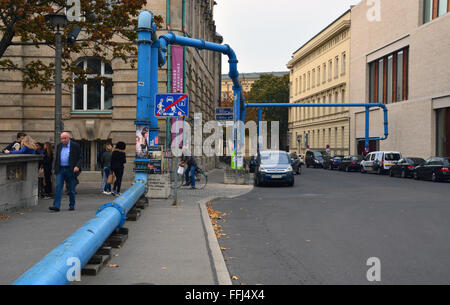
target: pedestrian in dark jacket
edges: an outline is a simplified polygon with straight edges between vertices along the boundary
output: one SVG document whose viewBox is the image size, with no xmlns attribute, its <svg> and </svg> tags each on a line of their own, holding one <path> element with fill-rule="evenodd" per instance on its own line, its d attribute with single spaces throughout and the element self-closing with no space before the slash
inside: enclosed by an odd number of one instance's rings
<svg viewBox="0 0 450 305">
<path fill-rule="evenodd" d="M 51 143 L 47 142 L 46 142 L 43 147 L 44 153 L 44 158 L 42 162 L 42 166 L 44 170 L 44 190 L 43 199 L 50 199 L 50 198 L 52 194 L 52 175 L 53 153 L 53 147 Z"/>
<path fill-rule="evenodd" d="M 111 145 L 107 144 L 105 148 L 105 152 L 102 154 L 102 158 L 101 162 L 103 165 L 103 177 L 106 177 L 107 180 L 111 173 L 111 161 L 113 152 L 113 148 Z M 107 195 L 111 195 L 111 184 L 110 184 L 106 181 L 104 188 L 103 193 Z"/>
<path fill-rule="evenodd" d="M 56 190 L 53 205 L 49 209 L 55 212 L 59 212 L 61 203 L 62 194 L 64 186 L 64 182 L 66 182 L 69 189 L 69 196 L 70 200 L 69 205 L 69 210 L 73 211 L 75 208 L 75 193 L 76 177 L 81 169 L 82 158 L 80 145 L 75 142 L 71 141 L 70 136 L 66 131 L 61 134 L 61 143 L 57 146 L 55 156 L 55 164 L 54 168 L 56 176 Z"/>
<path fill-rule="evenodd" d="M 123 142 L 118 142 L 114 151 L 112 154 L 111 161 L 111 167 L 116 177 L 116 180 L 114 184 L 113 191 L 113 195 L 117 196 L 121 194 L 121 187 L 122 179 L 124 171 L 124 165 L 126 162 L 126 152 L 125 154 L 126 144 Z"/>
</svg>

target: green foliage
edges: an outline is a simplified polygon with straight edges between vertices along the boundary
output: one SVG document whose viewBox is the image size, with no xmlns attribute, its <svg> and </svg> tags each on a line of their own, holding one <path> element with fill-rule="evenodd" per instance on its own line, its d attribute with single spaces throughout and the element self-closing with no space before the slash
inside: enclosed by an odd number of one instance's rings
<svg viewBox="0 0 450 305">
<path fill-rule="evenodd" d="M 289 74 L 279 77 L 269 74 L 263 74 L 252 86 L 252 88 L 248 95 L 248 103 L 289 103 Z M 288 108 L 274 108 L 272 107 L 263 109 L 264 120 L 269 121 L 280 121 L 280 134 L 286 134 L 288 130 Z"/>
<path fill-rule="evenodd" d="M 84 71 L 77 68 L 75 60 L 82 57 L 99 57 L 106 61 L 118 58 L 134 66 L 136 62 L 137 17 L 142 7 L 146 4 L 146 0 L 123 0 L 119 1 L 103 0 L 80 0 L 81 17 L 80 21 L 72 21 L 63 30 L 63 59 L 62 66 L 65 85 L 73 85 L 74 79 L 78 82 L 86 82 L 86 76 L 91 71 Z M 66 0 L 56 0 L 52 1 L 42 0 L 0 0 L 0 70 L 15 71 L 23 71 L 24 86 L 31 88 L 40 86 L 41 90 L 45 91 L 53 89 L 54 69 L 54 62 L 35 58 L 27 61 L 25 65 L 20 64 L 4 55 L 8 48 L 16 44 L 31 44 L 38 48 L 44 44 L 54 49 L 55 29 L 45 20 L 45 14 L 64 13 L 64 9 L 68 9 Z M 83 29 L 78 38 L 80 41 L 71 45 L 65 44 L 68 34 L 74 27 Z M 161 19 L 157 19 L 159 24 Z"/>
</svg>

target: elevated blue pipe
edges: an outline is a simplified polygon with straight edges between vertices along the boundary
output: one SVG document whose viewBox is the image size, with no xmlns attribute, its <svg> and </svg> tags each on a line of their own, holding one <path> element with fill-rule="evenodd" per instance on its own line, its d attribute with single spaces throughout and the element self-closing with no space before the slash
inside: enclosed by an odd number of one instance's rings
<svg viewBox="0 0 450 305">
<path fill-rule="evenodd" d="M 365 148 L 368 153 L 369 146 L 369 141 L 387 140 L 389 135 L 388 126 L 388 110 L 385 104 L 379 103 L 325 103 L 321 104 L 309 103 L 251 103 L 247 104 L 244 104 L 244 109 L 249 108 L 256 108 L 277 107 L 282 108 L 305 107 L 309 108 L 318 107 L 365 107 L 366 109 L 365 114 L 366 118 L 365 133 Z M 382 108 L 384 113 L 384 137 L 378 138 L 370 138 L 369 132 L 370 108 Z"/>
</svg>

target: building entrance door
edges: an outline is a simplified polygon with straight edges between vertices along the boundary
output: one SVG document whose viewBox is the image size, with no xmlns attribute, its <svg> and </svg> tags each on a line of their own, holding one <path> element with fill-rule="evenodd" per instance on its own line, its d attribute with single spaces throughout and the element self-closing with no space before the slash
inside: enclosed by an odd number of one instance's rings
<svg viewBox="0 0 450 305">
<path fill-rule="evenodd" d="M 437 151 L 436 155 L 440 157 L 450 157 L 450 108 L 444 108 L 436 110 L 437 116 L 437 133 L 436 131 L 437 137 Z"/>
</svg>

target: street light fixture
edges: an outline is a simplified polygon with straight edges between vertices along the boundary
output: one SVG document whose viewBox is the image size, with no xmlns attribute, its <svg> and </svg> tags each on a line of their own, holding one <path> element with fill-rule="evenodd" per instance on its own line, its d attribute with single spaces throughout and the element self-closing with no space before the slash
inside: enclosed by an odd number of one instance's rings
<svg viewBox="0 0 450 305">
<path fill-rule="evenodd" d="M 60 27 L 65 27 L 67 24 L 67 19 L 66 15 L 56 14 L 50 14 L 45 16 L 46 20 L 52 25 L 58 27 L 55 36 L 55 123 L 54 138 L 55 148 L 60 142 L 60 135 L 62 131 L 62 112 L 61 108 L 62 102 L 62 70 L 61 66 L 62 50 L 62 45 Z"/>
</svg>

